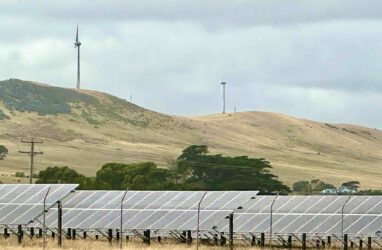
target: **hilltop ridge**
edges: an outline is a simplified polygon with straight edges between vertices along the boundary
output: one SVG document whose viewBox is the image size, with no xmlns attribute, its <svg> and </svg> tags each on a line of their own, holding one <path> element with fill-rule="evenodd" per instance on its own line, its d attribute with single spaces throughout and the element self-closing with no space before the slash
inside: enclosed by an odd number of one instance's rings
<svg viewBox="0 0 382 250">
<path fill-rule="evenodd" d="M 207 144 L 212 153 L 222 153 L 228 155 L 247 155 L 253 157 L 262 157 L 268 159 L 274 167 L 273 171 L 283 181 L 290 184 L 297 180 L 318 178 L 336 184 L 346 180 L 355 179 L 359 180 L 364 188 L 382 188 L 380 181 L 382 174 L 382 134 L 380 130 L 354 125 L 321 123 L 277 113 L 261 112 L 245 112 L 234 114 L 220 114 L 192 117 L 171 116 L 146 109 L 114 96 L 96 91 L 61 88 L 48 85 L 14 79 L 0 81 L 0 144 L 6 145 L 10 152 L 5 161 L 0 161 L 0 172 L 9 173 L 28 168 L 28 158 L 16 152 L 24 146 L 19 143 L 21 137 L 36 136 L 44 138 L 44 143 L 40 148 L 46 153 L 36 159 L 36 169 L 43 169 L 49 166 L 69 166 L 89 175 L 94 173 L 103 163 L 115 161 L 122 162 L 153 161 L 164 167 L 170 166 L 183 149 L 192 144 Z"/>
</svg>

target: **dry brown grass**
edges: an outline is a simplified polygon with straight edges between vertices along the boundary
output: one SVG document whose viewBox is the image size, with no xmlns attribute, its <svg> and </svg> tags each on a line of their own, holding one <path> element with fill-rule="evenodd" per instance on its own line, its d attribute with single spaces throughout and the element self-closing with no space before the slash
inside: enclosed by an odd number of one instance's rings
<svg viewBox="0 0 382 250">
<path fill-rule="evenodd" d="M 97 250 L 101 249 L 105 250 L 110 249 L 120 249 L 118 244 L 114 243 L 111 247 L 106 241 L 78 240 L 64 241 L 62 249 L 57 246 L 57 242 L 50 240 L 47 242 L 46 249 L 55 250 L 63 249 L 70 250 Z M 186 250 L 197 249 L 195 244 L 189 246 L 180 244 L 168 243 L 158 244 L 160 243 L 154 243 L 149 246 L 142 243 L 132 242 L 124 243 L 123 249 L 136 250 L 163 250 L 167 249 L 176 250 Z M 0 240 L 0 249 L 7 250 L 34 250 L 43 249 L 42 243 L 42 239 L 24 240 L 22 245 L 18 245 L 15 239 L 10 239 L 6 240 Z M 201 250 L 214 250 L 227 249 L 227 247 L 223 247 L 200 245 L 199 248 Z M 241 250 L 260 249 L 256 247 L 251 247 L 235 247 L 235 249 Z M 265 250 L 267 248 L 261 248 Z"/>
<path fill-rule="evenodd" d="M 344 181 L 355 179 L 360 181 L 363 188 L 382 188 L 382 167 L 382 132 L 378 130 L 349 125 L 325 124 L 274 113 L 255 112 L 197 117 L 171 117 L 142 109 L 137 111 L 135 107 L 135 117 L 147 117 L 154 122 L 149 127 L 141 127 L 128 123 L 112 121 L 95 126 L 82 119 L 80 114 L 52 116 L 39 116 L 35 114 L 14 112 L 14 115 L 7 113 L 13 119 L 0 121 L 0 144 L 6 145 L 10 151 L 6 160 L 0 162 L 0 180 L 7 183 L 21 181 L 13 177 L 1 176 L 1 174 L 10 175 L 16 171 L 23 170 L 27 173 L 28 157 L 18 153 L 18 149 L 25 149 L 25 145 L 21 145 L 20 138 L 26 136 L 33 135 L 45 138 L 45 143 L 39 147 L 46 153 L 36 158 L 36 169 L 44 169 L 49 166 L 68 166 L 74 168 L 87 175 L 93 175 L 105 162 L 123 162 L 154 161 L 163 166 L 168 164 L 167 159 L 176 158 L 186 146 L 193 144 L 207 144 L 212 153 L 222 153 L 228 155 L 248 155 L 252 157 L 263 157 L 271 161 L 274 168 L 273 172 L 289 185 L 296 181 L 318 178 L 337 185 Z M 96 94 L 105 105 L 109 105 L 108 97 L 101 93 Z M 130 114 L 127 109 L 126 116 Z"/>
</svg>

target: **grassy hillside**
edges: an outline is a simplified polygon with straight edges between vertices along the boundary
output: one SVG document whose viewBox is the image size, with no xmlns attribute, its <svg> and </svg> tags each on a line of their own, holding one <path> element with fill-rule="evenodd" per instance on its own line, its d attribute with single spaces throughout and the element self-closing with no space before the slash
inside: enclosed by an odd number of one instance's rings
<svg viewBox="0 0 382 250">
<path fill-rule="evenodd" d="M 229 155 L 248 155 L 254 157 L 263 157 L 269 159 L 274 167 L 274 172 L 289 185 L 297 180 L 317 178 L 337 184 L 344 180 L 356 179 L 360 181 L 364 188 L 382 188 L 380 181 L 382 174 L 382 131 L 358 126 L 320 123 L 273 113 L 255 112 L 197 117 L 179 117 L 166 115 L 151 111 L 110 95 L 94 91 L 65 89 L 13 79 L 0 82 L 0 144 L 6 145 L 10 152 L 6 160 L 0 162 L 0 171 L 3 175 L 22 170 L 26 171 L 28 167 L 28 157 L 17 153 L 19 149 L 27 150 L 27 145 L 22 145 L 19 140 L 24 137 L 35 136 L 44 138 L 44 144 L 38 147 L 46 154 L 36 157 L 36 169 L 43 169 L 49 166 L 70 166 L 87 175 L 92 175 L 105 162 L 117 161 L 122 162 L 154 161 L 164 166 L 169 166 L 185 147 L 191 144 L 207 144 L 212 152 L 217 152 Z M 8 177 L 0 175 L 0 181 L 14 181 L 14 177 Z"/>
</svg>

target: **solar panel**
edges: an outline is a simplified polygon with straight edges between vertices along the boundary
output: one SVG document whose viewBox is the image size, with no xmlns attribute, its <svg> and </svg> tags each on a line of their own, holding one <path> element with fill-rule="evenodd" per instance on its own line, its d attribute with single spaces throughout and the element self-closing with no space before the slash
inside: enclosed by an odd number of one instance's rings
<svg viewBox="0 0 382 250">
<path fill-rule="evenodd" d="M 374 235 L 382 226 L 382 196 L 353 196 L 349 198 L 348 196 L 280 196 L 274 201 L 272 221 L 273 219 L 272 231 L 277 234 L 308 233 L 306 234 L 327 235 L 333 234 L 342 235 L 342 221 L 341 210 L 347 200 L 348 202 L 344 208 L 344 218 L 343 222 L 345 234 L 354 235 Z M 235 218 L 234 227 L 234 232 L 246 232 L 257 233 L 270 231 L 270 215 L 271 205 L 276 196 L 257 196 L 250 206 L 243 211 L 238 212 Z M 218 225 L 222 231 L 228 231 L 227 225 Z"/>
<path fill-rule="evenodd" d="M 50 190 L 46 202 L 46 207 L 52 206 L 53 204 L 62 199 L 77 187 L 77 184 L 0 184 L 0 225 L 27 225 L 35 218 L 39 216 L 43 211 L 43 200 L 50 186 Z"/>
<path fill-rule="evenodd" d="M 124 221 L 123 227 L 127 229 L 196 230 L 197 226 L 197 206 L 205 192 L 198 191 L 128 191 L 123 205 L 124 209 L 123 215 Z M 91 229 L 118 229 L 120 226 L 120 203 L 125 191 L 77 191 L 66 199 L 63 203 L 63 227 L 68 228 Z M 207 192 L 207 193 L 201 205 L 200 222 L 200 226 L 201 230 L 209 230 L 227 215 L 237 208 L 243 205 L 258 193 L 255 191 L 246 191 L 242 192 L 236 191 L 219 191 L 217 192 Z M 57 228 L 57 209 L 53 208 L 48 213 L 46 219 L 48 226 L 53 228 Z"/>
</svg>

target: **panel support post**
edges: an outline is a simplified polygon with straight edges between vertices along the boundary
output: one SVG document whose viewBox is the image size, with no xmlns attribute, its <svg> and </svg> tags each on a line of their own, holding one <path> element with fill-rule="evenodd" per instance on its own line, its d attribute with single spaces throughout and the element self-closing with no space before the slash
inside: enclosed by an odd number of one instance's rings
<svg viewBox="0 0 382 250">
<path fill-rule="evenodd" d="M 144 233 L 144 243 L 149 245 L 150 243 L 151 237 L 150 233 L 151 234 L 150 230 L 145 230 Z"/>
<path fill-rule="evenodd" d="M 30 229 L 30 235 L 32 239 L 34 236 L 34 229 L 32 226 Z"/>
<path fill-rule="evenodd" d="M 72 232 L 71 228 L 68 228 L 67 231 L 67 238 L 70 240 L 72 236 Z"/>
<path fill-rule="evenodd" d="M 57 238 L 58 236 L 58 246 L 61 247 L 62 247 L 62 206 L 61 201 L 59 201 L 57 202 L 58 214 L 58 224 L 57 222 L 58 229 L 57 234 L 58 232 Z"/>
<path fill-rule="evenodd" d="M 363 240 L 361 239 L 359 239 L 359 249 L 362 249 L 363 247 Z"/>
<path fill-rule="evenodd" d="M 327 243 L 329 249 L 331 246 L 331 236 L 327 236 Z"/>
<path fill-rule="evenodd" d="M 292 236 L 290 235 L 288 235 L 287 244 L 288 244 L 288 248 L 290 248 L 291 250 L 292 246 Z"/>
<path fill-rule="evenodd" d="M 76 238 L 76 229 L 72 229 L 72 239 L 75 240 Z"/>
<path fill-rule="evenodd" d="M 112 229 L 108 229 L 108 241 L 111 246 L 112 243 L 112 237 L 113 239 Z"/>
<path fill-rule="evenodd" d="M 260 246 L 263 247 L 265 246 L 265 233 L 261 233 L 260 238 Z"/>
<path fill-rule="evenodd" d="M 116 231 L 116 239 L 119 243 L 120 237 L 120 233 L 117 229 Z"/>
<path fill-rule="evenodd" d="M 86 239 L 87 237 L 87 232 L 85 230 L 83 233 L 83 239 Z"/>
<path fill-rule="evenodd" d="M 23 235 L 22 226 L 20 225 L 18 225 L 18 231 L 17 235 L 18 239 L 18 244 L 22 244 L 22 239 Z"/>
<path fill-rule="evenodd" d="M 302 236 L 302 249 L 305 250 L 306 248 L 306 233 L 303 233 Z"/>
<path fill-rule="evenodd" d="M 192 243 L 192 234 L 191 230 L 188 230 L 187 233 L 187 244 L 191 245 L 190 244 Z"/>
<path fill-rule="evenodd" d="M 232 250 L 233 250 L 233 238 L 234 240 L 233 233 L 234 233 L 233 230 L 234 230 L 233 227 L 233 220 L 234 216 L 232 212 L 229 216 L 229 249 Z"/>
<path fill-rule="evenodd" d="M 39 238 L 42 238 L 43 236 L 43 229 L 41 228 L 39 228 L 38 232 Z"/>
<path fill-rule="evenodd" d="M 348 236 L 349 235 L 345 234 L 343 236 L 343 249 L 346 250 L 348 249 Z"/>
<path fill-rule="evenodd" d="M 256 236 L 252 235 L 251 242 L 251 246 L 255 246 L 256 244 Z"/>
<path fill-rule="evenodd" d="M 368 237 L 368 242 L 367 246 L 368 244 L 368 249 L 372 249 L 372 238 L 370 237 Z"/>
<path fill-rule="evenodd" d="M 186 231 L 182 231 L 182 236 L 181 240 L 182 238 L 182 243 L 187 243 L 187 232 Z"/>
<path fill-rule="evenodd" d="M 4 238 L 8 238 L 8 228 L 5 227 L 4 230 Z"/>
<path fill-rule="evenodd" d="M 220 238 L 220 246 L 226 246 L 226 239 L 227 241 L 225 234 L 224 236 L 224 232 L 222 232 Z"/>
<path fill-rule="evenodd" d="M 218 235 L 219 234 L 214 234 L 214 245 L 218 245 L 219 240 Z"/>
</svg>

